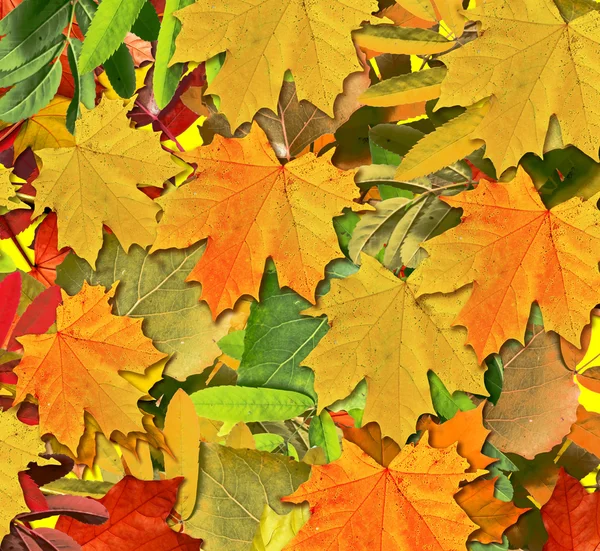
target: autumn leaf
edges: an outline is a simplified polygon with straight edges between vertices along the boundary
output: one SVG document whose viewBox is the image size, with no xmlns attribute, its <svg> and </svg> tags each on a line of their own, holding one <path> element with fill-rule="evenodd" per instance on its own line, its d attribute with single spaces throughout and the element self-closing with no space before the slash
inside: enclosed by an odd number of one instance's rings
<svg viewBox="0 0 600 551">
<path fill-rule="evenodd" d="M 59 233 L 58 248 L 69 246 L 94 267 L 98 253 L 102 245 L 102 223 L 108 225 L 118 238 L 126 252 L 134 242 L 146 247 L 155 239 L 156 217 L 160 207 L 135 187 L 139 185 L 162 187 L 164 181 L 177 173 L 179 169 L 152 133 L 131 130 L 122 101 L 104 100 L 94 109 L 86 112 L 76 124 L 76 142 L 74 146 L 38 151 L 44 165 L 34 185 L 37 191 L 33 216 L 39 216 L 47 206 L 57 212 Z"/>
<path fill-rule="evenodd" d="M 181 478 L 156 481 L 141 481 L 127 475 L 98 501 L 106 507 L 110 514 L 109 521 L 101 526 L 93 527 L 67 517 L 60 517 L 56 527 L 73 538 L 81 547 L 83 551 L 89 551 L 103 549 L 119 549 L 119 551 L 136 551 L 146 548 L 155 551 L 199 551 L 202 541 L 185 534 L 176 532 L 170 528 L 166 521 L 173 507 Z"/>
<path fill-rule="evenodd" d="M 202 62 L 221 52 L 229 52 L 224 65 L 206 92 L 220 97 L 223 110 L 234 130 L 243 122 L 250 121 L 256 112 L 265 107 L 276 113 L 278 99 L 285 71 L 290 70 L 294 76 L 300 100 L 306 99 L 333 118 L 333 104 L 336 96 L 342 92 L 342 83 L 348 74 L 362 70 L 351 39 L 351 30 L 360 28 L 361 22 L 371 20 L 371 13 L 377 11 L 377 2 L 353 0 L 325 2 L 321 0 L 308 4 L 299 0 L 286 0 L 282 2 L 271 0 L 253 0 L 248 4 L 238 4 L 229 0 L 220 4 L 219 10 L 215 11 L 210 0 L 201 0 L 175 13 L 182 23 L 182 29 L 176 40 L 176 49 L 171 63 L 190 61 Z"/>
<path fill-rule="evenodd" d="M 0 472 L 0 512 L 0 538 L 9 533 L 9 523 L 15 515 L 28 510 L 19 481 L 18 473 L 25 470 L 30 462 L 38 462 L 43 464 L 44 460 L 37 455 L 45 452 L 45 445 L 40 439 L 37 427 L 30 427 L 20 422 L 17 418 L 14 409 L 0 413 L 0 443 L 2 447 L 2 468 Z"/>
<path fill-rule="evenodd" d="M 456 37 L 462 36 L 466 19 L 462 12 L 462 0 L 399 0 L 397 4 L 419 18 L 432 23 L 443 21 L 452 31 Z"/>
<path fill-rule="evenodd" d="M 455 446 L 437 450 L 422 442 L 405 446 L 385 469 L 351 442 L 343 441 L 343 457 L 330 465 L 313 466 L 310 480 L 283 501 L 295 503 L 309 502 L 312 513 L 308 522 L 285 549 L 289 551 L 299 551 L 330 548 L 365 550 L 375 547 L 387 551 L 404 551 L 434 548 L 446 551 L 463 551 L 468 537 L 477 527 L 454 501 L 454 494 L 458 491 L 460 481 L 473 480 L 478 474 L 465 474 L 467 461 L 458 455 Z"/>
<path fill-rule="evenodd" d="M 3 207 L 9 211 L 26 207 L 26 206 L 16 195 L 18 188 L 8 179 L 12 171 L 0 164 L 0 207 Z"/>
<path fill-rule="evenodd" d="M 142 429 L 141 415 L 136 403 L 143 393 L 133 388 L 118 372 L 122 370 L 143 374 L 145 369 L 166 356 L 157 350 L 141 331 L 141 320 L 113 316 L 108 301 L 115 294 L 115 287 L 105 294 L 103 287 L 94 287 L 84 284 L 80 293 L 70 298 L 63 290 L 63 304 L 57 308 L 57 332 L 44 335 L 28 335 L 19 339 L 25 350 L 23 358 L 15 370 L 18 376 L 16 403 L 23 401 L 28 394 L 39 400 L 41 434 L 50 433 L 74 451 L 84 430 L 84 411 L 88 411 L 96 420 L 105 434 L 109 437 L 114 430 L 125 434 Z"/>
<path fill-rule="evenodd" d="M 56 278 L 56 269 L 58 265 L 62 263 L 69 251 L 68 247 L 58 250 L 57 245 L 58 241 L 57 218 L 54 213 L 49 213 L 37 227 L 34 245 L 34 264 L 29 274 L 47 287 L 54 285 Z"/>
<path fill-rule="evenodd" d="M 555 115 L 560 125 L 563 143 L 574 145 L 593 158 L 598 159 L 600 115 L 596 109 L 600 96 L 600 82 L 594 68 L 600 60 L 600 42 L 595 31 L 600 23 L 600 13 L 591 7 L 587 13 L 571 20 L 563 17 L 554 1 L 548 0 L 493 0 L 466 12 L 470 19 L 480 21 L 480 37 L 442 58 L 448 69 L 448 75 L 442 84 L 441 98 L 436 108 L 458 105 L 469 106 L 484 98 L 492 96 L 491 108 L 471 137 L 486 141 L 486 156 L 492 160 L 499 174 L 509 167 L 516 166 L 523 155 L 528 152 L 542 155 L 551 115 Z"/>
<path fill-rule="evenodd" d="M 545 527 L 548 533 L 548 540 L 544 547 L 544 551 L 578 551 L 586 549 L 593 549 L 600 545 L 599 514 L 598 500 L 600 493 L 596 492 L 589 494 L 578 480 L 569 475 L 565 470 L 561 468 L 551 499 L 542 507 L 541 512 Z"/>
<path fill-rule="evenodd" d="M 344 438 L 348 441 L 356 445 L 363 451 L 378 463 L 384 467 L 388 467 L 392 460 L 400 453 L 401 449 L 395 441 L 388 437 L 382 437 L 380 428 L 377 423 L 371 422 L 359 428 L 351 427 L 342 427 Z"/>
<path fill-rule="evenodd" d="M 283 166 L 279 163 L 264 134 L 260 129 L 254 128 L 248 136 L 241 140 L 216 137 L 212 144 L 181 155 L 184 160 L 198 165 L 195 180 L 156 200 L 165 211 L 158 228 L 158 235 L 151 252 L 172 247 L 185 248 L 202 239 L 210 237 L 204 254 L 186 280 L 202 282 L 202 299 L 208 303 L 215 318 L 225 309 L 232 308 L 238 298 L 245 293 L 257 297 L 266 259 L 272 257 L 277 267 L 281 285 L 290 287 L 308 300 L 313 301 L 316 285 L 323 277 L 326 264 L 341 254 L 331 219 L 342 212 L 343 207 L 361 209 L 352 199 L 359 191 L 353 181 L 353 172 L 343 172 L 329 164 L 330 154 L 318 157 L 310 153 Z"/>
<path fill-rule="evenodd" d="M 571 427 L 571 431 L 568 435 L 568 438 L 583 448 L 589 451 L 596 456 L 600 455 L 600 414 L 593 412 L 588 412 L 583 406 L 579 405 L 577 409 L 577 418 Z"/>
<path fill-rule="evenodd" d="M 466 302 L 469 292 L 466 288 L 451 296 L 436 295 L 417 302 L 413 286 L 400 280 L 370 257 L 364 255 L 360 271 L 344 280 L 332 280 L 331 291 L 320 300 L 318 305 L 302 312 L 313 316 L 327 314 L 331 328 L 303 363 L 315 370 L 315 389 L 319 398 L 319 409 L 348 395 L 365 376 L 368 386 L 367 405 L 362 422 L 378 421 L 383 433 L 402 443 L 414 432 L 417 419 L 423 413 L 433 411 L 426 370 L 434 370 L 449 386 L 449 390 L 460 389 L 486 395 L 483 383 L 483 373 L 472 350 L 464 345 L 464 330 L 450 326 L 453 317 Z"/>
<path fill-rule="evenodd" d="M 573 380 L 573 373 L 567 369 L 561 355 L 558 334 L 551 332 L 545 332 L 543 326 L 531 322 L 523 346 L 513 340 L 506 343 L 500 352 L 504 367 L 503 389 L 495 406 L 488 401 L 484 410 L 484 425 L 492 430 L 489 441 L 505 452 L 513 452 L 530 459 L 539 453 L 547 451 L 562 440 L 574 420 L 580 391 Z"/>
<path fill-rule="evenodd" d="M 456 496 L 456 501 L 474 522 L 478 524 L 480 528 L 471 535 L 470 539 L 486 544 L 495 542 L 502 543 L 502 536 L 506 529 L 516 523 L 520 515 L 528 511 L 530 509 L 518 508 L 511 502 L 502 501 L 494 496 L 495 479 L 479 479 L 465 486 Z"/>
<path fill-rule="evenodd" d="M 520 168 L 515 179 L 507 184 L 481 181 L 476 190 L 463 192 L 451 197 L 440 197 L 450 206 L 463 208 L 463 217 L 460 225 L 423 244 L 429 255 L 414 275 L 419 285 L 419 294 L 454 291 L 471 282 L 475 283 L 471 297 L 454 322 L 468 328 L 468 343 L 472 345 L 481 360 L 493 352 L 497 352 L 505 341 L 514 339 L 522 343 L 532 302 L 537 301 L 542 312 L 546 331 L 554 331 L 574 344 L 579 344 L 581 332 L 590 319 L 590 312 L 600 297 L 594 290 L 600 287 L 597 249 L 600 244 L 600 216 L 594 200 L 584 201 L 574 198 L 549 210 L 544 206 L 530 177 Z"/>
</svg>

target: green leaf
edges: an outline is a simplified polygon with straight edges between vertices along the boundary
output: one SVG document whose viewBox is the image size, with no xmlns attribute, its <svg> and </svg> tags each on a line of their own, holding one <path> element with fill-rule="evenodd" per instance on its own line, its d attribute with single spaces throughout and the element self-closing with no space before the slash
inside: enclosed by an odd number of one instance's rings
<svg viewBox="0 0 600 551">
<path fill-rule="evenodd" d="M 507 551 L 509 547 L 509 542 L 507 537 L 503 535 L 503 541 L 501 544 L 497 543 L 483 544 L 479 542 L 471 542 L 467 543 L 469 551 Z"/>
<path fill-rule="evenodd" d="M 85 37 L 79 63 L 80 70 L 83 74 L 89 72 L 107 60 L 120 46 L 139 14 L 145 0 L 103 0 L 96 11 Z"/>
<path fill-rule="evenodd" d="M 217 343 L 222 352 L 237 360 L 241 360 L 243 355 L 244 349 L 245 330 L 239 330 L 228 334 L 221 338 Z"/>
<path fill-rule="evenodd" d="M 410 150 L 425 134 L 421 131 L 406 125 L 390 124 L 379 124 L 369 130 L 369 139 L 381 147 L 402 157 L 406 155 Z"/>
<path fill-rule="evenodd" d="M 11 123 L 16 123 L 36 113 L 43 107 L 49 103 L 58 90 L 62 74 L 62 64 L 57 62 L 52 65 L 48 65 L 30 77 L 17 84 L 6 93 L 0 100 L 0 120 Z"/>
<path fill-rule="evenodd" d="M 304 394 L 290 391 L 267 388 L 256 388 L 236 386 L 220 386 L 216 387 L 210 387 L 191 394 L 192 401 L 199 416 L 223 422 L 222 434 L 226 432 L 238 422 L 269 421 L 287 420 L 296 417 L 314 406 L 314 400 Z"/>
<path fill-rule="evenodd" d="M 211 365 L 220 352 L 216 342 L 227 333 L 229 326 L 227 316 L 221 316 L 214 325 L 209 308 L 200 300 L 201 286 L 184 281 L 203 253 L 204 245 L 197 244 L 183 250 L 171 249 L 150 254 L 135 244 L 126 254 L 113 234 L 105 234 L 103 246 L 99 253 L 95 273 L 86 261 L 70 253 L 57 270 L 57 283 L 70 294 L 78 293 L 84 280 L 93 285 L 112 286 L 116 280 L 121 280 L 117 288 L 113 304 L 115 314 L 144 319 L 143 332 L 154 341 L 154 345 L 160 350 L 171 355 L 164 374 L 181 380 Z"/>
<path fill-rule="evenodd" d="M 64 37 L 60 35 L 51 43 L 28 61 L 17 68 L 9 71 L 0 71 L 0 86 L 4 88 L 24 80 L 37 72 L 59 55 L 64 45 Z"/>
<path fill-rule="evenodd" d="M 268 433 L 259 433 L 253 435 L 257 449 L 262 451 L 271 452 L 280 446 L 284 443 L 284 437 L 278 434 Z"/>
<path fill-rule="evenodd" d="M 341 448 L 336 427 L 328 411 L 324 409 L 320 415 L 312 418 L 310 423 L 309 432 L 309 439 L 311 446 L 320 446 L 325 453 L 328 462 L 332 462 L 338 459 L 341 455 Z"/>
<path fill-rule="evenodd" d="M 376 165 L 381 164 L 398 166 L 401 161 L 401 157 L 398 155 L 376 144 L 373 140 L 369 139 L 369 148 L 370 150 L 372 163 Z"/>
<path fill-rule="evenodd" d="M 55 43 L 67 24 L 70 11 L 70 0 L 26 0 L 0 21 L 0 34 L 6 35 L 0 42 L 0 71 L 9 71 L 18 67 L 35 58 L 38 53 L 47 49 L 49 45 Z"/>
<path fill-rule="evenodd" d="M 307 502 L 294 507 L 288 514 L 283 515 L 279 515 L 266 504 L 261 519 L 252 543 L 252 547 L 250 551 L 281 551 L 294 537 L 308 520 L 310 515 L 310 509 Z"/>
<path fill-rule="evenodd" d="M 279 515 L 287 514 L 295 507 L 281 502 L 281 498 L 294 492 L 298 486 L 308 478 L 310 471 L 309 466 L 281 455 L 246 449 L 234 449 L 219 445 L 202 443 L 200 454 L 198 490 L 195 510 L 191 518 L 186 521 L 186 534 L 209 541 L 216 551 L 248 551 L 251 547 L 254 536 L 259 526 L 265 505 L 269 505 Z"/>
<path fill-rule="evenodd" d="M 238 384 L 242 386 L 255 387 L 266 387 L 301 392 L 316 399 L 313 387 L 314 375 L 313 370 L 301 366 L 302 362 L 328 330 L 327 319 L 300 315 L 300 311 L 309 307 L 309 303 L 289 288 L 279 289 L 276 273 L 272 272 L 265 275 L 261 288 L 260 301 L 252 305 L 246 329 L 244 354 L 238 372 Z"/>
<path fill-rule="evenodd" d="M 355 182 L 362 190 L 369 189 L 374 186 L 383 184 L 396 187 L 410 191 L 414 193 L 422 193 L 431 189 L 429 182 L 425 185 L 419 181 L 412 182 L 398 181 L 394 179 L 394 177 L 397 167 L 393 165 L 381 164 L 374 164 L 360 167 L 355 176 Z"/>
<path fill-rule="evenodd" d="M 486 440 L 482 448 L 482 452 L 486 455 L 493 458 L 497 458 L 497 461 L 491 464 L 490 468 L 488 470 L 494 469 L 500 471 L 514 472 L 519 470 L 517 466 L 504 454 L 499 450 L 492 444 Z"/>
<path fill-rule="evenodd" d="M 503 385 L 503 366 L 501 357 L 496 353 L 492 357 L 486 360 L 487 369 L 484 376 L 485 385 L 490 395 L 489 400 L 492 404 L 496 405 L 502 391 Z"/>
<path fill-rule="evenodd" d="M 359 215 L 349 209 L 345 208 L 343 215 L 333 218 L 333 223 L 338 239 L 339 244 L 341 249 L 344 254 L 348 254 L 348 246 L 355 228 L 360 219 Z"/>
<path fill-rule="evenodd" d="M 114 54 L 104 61 L 103 65 L 107 76 L 111 84 L 119 96 L 126 98 L 131 97 L 135 91 L 135 69 L 133 59 L 128 49 L 125 44 L 120 44 Z M 77 21 L 83 33 L 86 34 L 98 8 L 97 4 L 91 0 L 79 0 L 75 7 Z"/>
<path fill-rule="evenodd" d="M 497 477 L 495 484 L 494 491 L 494 497 L 502 501 L 507 502 L 512 501 L 514 493 L 514 489 L 510 481 L 507 476 L 500 472 L 496 472 L 491 475 L 491 479 Z"/>
<path fill-rule="evenodd" d="M 69 105 L 66 116 L 66 127 L 73 135 L 75 131 L 75 122 L 81 116 L 80 103 L 83 103 L 89 109 L 94 108 L 95 98 L 95 82 L 93 73 L 88 73 L 84 75 L 80 75 L 77 64 L 79 56 L 81 52 L 82 45 L 81 41 L 75 38 L 70 38 L 67 51 L 69 64 L 72 74 L 74 82 L 74 93 L 73 98 Z"/>
<path fill-rule="evenodd" d="M 52 493 L 65 494 L 92 497 L 98 499 L 102 498 L 112 488 L 114 484 L 110 482 L 89 480 L 84 480 L 73 478 L 62 478 L 43 486 L 42 489 Z"/>
<path fill-rule="evenodd" d="M 390 107 L 433 99 L 439 97 L 442 83 L 447 71 L 446 67 L 438 67 L 397 76 L 384 80 L 371 86 L 359 97 L 359 101 L 366 105 L 381 107 Z"/>
<path fill-rule="evenodd" d="M 439 417 L 445 420 L 451 419 L 459 411 L 468 411 L 476 407 L 465 393 L 461 391 L 456 391 L 451 395 L 439 377 L 433 372 L 429 370 L 428 377 L 432 401 L 435 411 Z"/>
<path fill-rule="evenodd" d="M 328 409 L 335 412 L 344 410 L 349 413 L 352 410 L 361 409 L 359 410 L 364 410 L 366 406 L 367 387 L 367 383 L 365 379 L 362 379 L 354 389 L 350 395 L 343 399 L 339 400 L 328 406 Z"/>
<path fill-rule="evenodd" d="M 183 68 L 183 64 L 179 63 L 169 67 L 169 62 L 175 50 L 175 40 L 181 29 L 181 22 L 172 14 L 176 11 L 192 4 L 195 0 L 167 0 L 160 29 L 156 53 L 153 82 L 153 88 L 155 100 L 159 108 L 162 109 L 170 102 L 176 90 L 182 75 Z"/>
<path fill-rule="evenodd" d="M 160 27 L 160 21 L 156 10 L 151 2 L 147 0 L 144 4 L 130 31 L 140 38 L 147 41 L 153 41 L 158 39 Z"/>
</svg>

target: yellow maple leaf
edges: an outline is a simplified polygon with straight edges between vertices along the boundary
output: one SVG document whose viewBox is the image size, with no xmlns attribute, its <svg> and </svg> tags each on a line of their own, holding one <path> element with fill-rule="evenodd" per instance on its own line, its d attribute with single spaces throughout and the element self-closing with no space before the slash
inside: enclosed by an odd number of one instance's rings
<svg viewBox="0 0 600 551">
<path fill-rule="evenodd" d="M 597 197 L 584 202 L 577 197 L 548 210 L 527 173 L 521 167 L 513 181 L 505 184 L 482 180 L 476 190 L 440 198 L 451 206 L 464 209 L 461 224 L 422 245 L 430 255 L 410 277 L 419 288 L 419 294 L 452 291 L 474 282 L 473 294 L 455 322 L 468 328 L 469 341 L 482 361 L 489 353 L 498 352 L 505 341 L 513 338 L 524 345 L 524 335 L 532 303 L 537 300 L 542 312 L 546 331 L 555 331 L 578 347 L 583 328 L 590 320 L 590 312 L 600 299 L 600 275 L 597 268 L 600 255 L 600 213 L 596 206 Z"/>
<path fill-rule="evenodd" d="M 362 22 L 372 19 L 370 14 L 378 10 L 377 1 L 371 0 L 256 0 L 241 3 L 236 0 L 221 0 L 216 8 L 214 0 L 200 0 L 174 14 L 182 21 L 182 29 L 176 41 L 176 49 L 172 62 L 205 61 L 221 52 L 228 51 L 225 63 L 206 93 L 220 96 L 222 108 L 233 129 L 246 121 L 250 121 L 258 110 L 266 107 L 277 113 L 277 104 L 285 71 L 291 69 L 296 85 L 299 99 L 306 99 L 333 118 L 333 104 L 337 95 L 342 93 L 343 81 L 350 73 L 362 71 L 351 37 L 351 31 L 359 28 Z"/>
<path fill-rule="evenodd" d="M 354 171 L 342 171 L 331 165 L 329 153 L 318 158 L 310 152 L 284 165 L 280 164 L 263 131 L 255 125 L 248 136 L 242 139 L 227 139 L 217 135 L 211 145 L 179 155 L 188 162 L 197 164 L 196 179 L 157 199 L 164 210 L 153 249 L 184 248 L 210 236 L 205 252 L 186 280 L 202 282 L 202 299 L 208 303 L 215 318 L 224 309 L 232 308 L 239 297 L 245 294 L 257 297 L 266 259 L 270 256 L 275 261 L 281 286 L 289 286 L 313 303 L 316 285 L 323 279 L 325 266 L 333 259 L 342 256 L 332 222 L 333 217 L 342 213 L 343 208 L 366 209 L 351 200 L 360 194 L 354 182 Z"/>
<path fill-rule="evenodd" d="M 137 400 L 144 395 L 132 386 L 118 373 L 122 370 L 142 373 L 147 368 L 166 356 L 154 348 L 151 340 L 144 336 L 141 329 L 142 320 L 112 315 L 108 300 L 115 295 L 116 286 L 105 294 L 103 286 L 90 286 L 85 282 L 82 290 L 71 298 L 62 290 L 63 302 L 57 309 L 57 332 L 41 335 L 28 335 L 18 339 L 24 347 L 24 357 L 14 371 L 18 376 L 15 403 L 22 402 L 29 394 L 39 400 L 40 430 L 42 434 L 51 433 L 62 443 L 75 450 L 84 431 L 84 410 L 91 414 L 107 437 L 117 430 L 124 434 L 142 429 L 142 414 L 137 406 Z"/>
<path fill-rule="evenodd" d="M 47 206 L 57 212 L 58 224 L 58 248 L 69 246 L 94 267 L 102 242 L 102 225 L 106 224 L 118 238 L 126 252 L 134 242 L 144 247 L 153 242 L 156 234 L 156 216 L 160 207 L 135 186 L 140 185 L 162 187 L 164 181 L 178 173 L 180 169 L 171 159 L 170 154 L 162 149 L 157 136 L 153 133 L 136 131 L 130 127 L 126 114 L 127 109 L 121 100 L 113 101 L 104 99 L 97 107 L 84 113 L 76 125 L 76 142 L 75 146 L 44 150 L 37 152 L 43 163 L 39 176 L 33 184 L 37 191 L 33 217 L 40 215 Z"/>
<path fill-rule="evenodd" d="M 486 395 L 482 370 L 472 349 L 464 344 L 466 334 L 463 328 L 451 327 L 452 322 L 469 297 L 470 290 L 466 287 L 451 295 L 436 294 L 417 301 L 414 286 L 397 278 L 372 258 L 363 254 L 361 270 L 347 278 L 332 280 L 331 291 L 320 300 L 318 305 L 302 312 L 313 316 L 327 314 L 331 328 L 303 363 L 315 371 L 315 390 L 318 394 L 320 409 L 348 395 L 363 378 L 367 379 L 368 393 L 363 422 L 377 421 L 385 434 L 402 444 L 414 432 L 417 419 L 421 414 L 433 411 L 427 375 L 429 369 L 440 376 L 451 392 L 458 389 Z"/>
<path fill-rule="evenodd" d="M 492 160 L 499 174 L 509 167 L 515 166 L 526 152 L 542 155 L 551 115 L 556 115 L 561 126 L 563 142 L 574 145 L 596 160 L 600 141 L 600 81 L 596 67 L 600 61 L 600 12 L 592 10 L 567 22 L 552 0 L 493 0 L 484 2 L 475 10 L 467 12 L 470 18 L 481 22 L 480 37 L 442 58 L 449 72 L 442 85 L 441 96 L 437 108 L 456 105 L 468 106 L 491 95 L 489 111 L 471 136 L 486 141 L 486 156 Z"/>
<path fill-rule="evenodd" d="M 18 471 L 24 471 L 30 462 L 44 463 L 44 461 L 38 454 L 47 451 L 44 442 L 40 439 L 38 428 L 34 426 L 29 426 L 19 421 L 16 416 L 15 409 L 0 413 L 0 445 L 2 449 L 2 467 L 0 471 L 0 541 L 9 531 L 9 524 L 15 515 L 21 513 L 29 511 L 24 499 L 18 476 Z"/>
<path fill-rule="evenodd" d="M 18 188 L 10 181 L 10 177 L 12 170 L 0 165 L 0 207 L 4 207 L 8 211 L 21 208 L 28 208 L 26 204 L 19 200 L 16 194 Z"/>
</svg>

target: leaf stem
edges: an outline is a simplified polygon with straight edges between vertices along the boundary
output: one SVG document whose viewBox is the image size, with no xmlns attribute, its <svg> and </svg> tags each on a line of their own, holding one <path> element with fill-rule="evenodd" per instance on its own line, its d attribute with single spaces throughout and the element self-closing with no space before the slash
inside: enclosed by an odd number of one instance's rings
<svg viewBox="0 0 600 551">
<path fill-rule="evenodd" d="M 164 124 L 160 120 L 157 116 L 152 113 L 136 99 L 135 105 L 139 107 L 144 113 L 152 118 L 152 120 L 158 123 L 158 125 L 168 138 L 175 143 L 180 152 L 184 152 L 185 150 L 178 141 L 177 139 Z"/>
</svg>

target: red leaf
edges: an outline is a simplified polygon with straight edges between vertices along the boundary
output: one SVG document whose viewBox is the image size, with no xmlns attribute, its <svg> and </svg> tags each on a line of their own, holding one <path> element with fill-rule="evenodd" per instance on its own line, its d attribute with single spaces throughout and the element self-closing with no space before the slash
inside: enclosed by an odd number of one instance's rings
<svg viewBox="0 0 600 551">
<path fill-rule="evenodd" d="M 600 544 L 600 494 L 596 492 L 589 495 L 579 481 L 568 474 L 561 468 L 557 483 L 550 499 L 541 509 L 542 518 L 549 537 L 543 549 L 545 551 L 585 551 L 597 549 Z"/>
<path fill-rule="evenodd" d="M 9 336 L 12 332 L 16 321 L 15 319 L 21 295 L 21 276 L 20 272 L 14 272 L 7 276 L 0 284 L 0 310 L 3 314 L 0 317 L 0 346 L 3 346 Z"/>
<path fill-rule="evenodd" d="M 37 228 L 34 247 L 35 255 L 34 269 L 29 273 L 47 287 L 55 284 L 56 276 L 56 266 L 62 262 L 70 249 L 66 247 L 58 250 L 58 239 L 57 218 L 55 213 L 50 213 Z"/>
<path fill-rule="evenodd" d="M 117 549 L 121 551 L 199 551 L 201 540 L 195 539 L 185 534 L 174 532 L 165 522 L 171 511 L 176 499 L 177 490 L 183 479 L 179 478 L 161 481 L 141 481 L 131 476 L 127 476 L 117 484 L 99 501 L 109 510 L 110 518 L 106 524 L 95 527 L 86 525 L 67 517 L 60 517 L 56 528 L 68 534 L 82 546 L 83 551 L 112 551 Z"/>
<path fill-rule="evenodd" d="M 23 1 L 21 0 L 0 0 L 0 19 L 4 18 L 4 17 L 18 5 Z"/>
<path fill-rule="evenodd" d="M 0 239 L 11 239 L 26 229 L 30 225 L 31 221 L 32 210 L 24 209 L 18 209 L 11 211 L 0 217 Z"/>
</svg>

